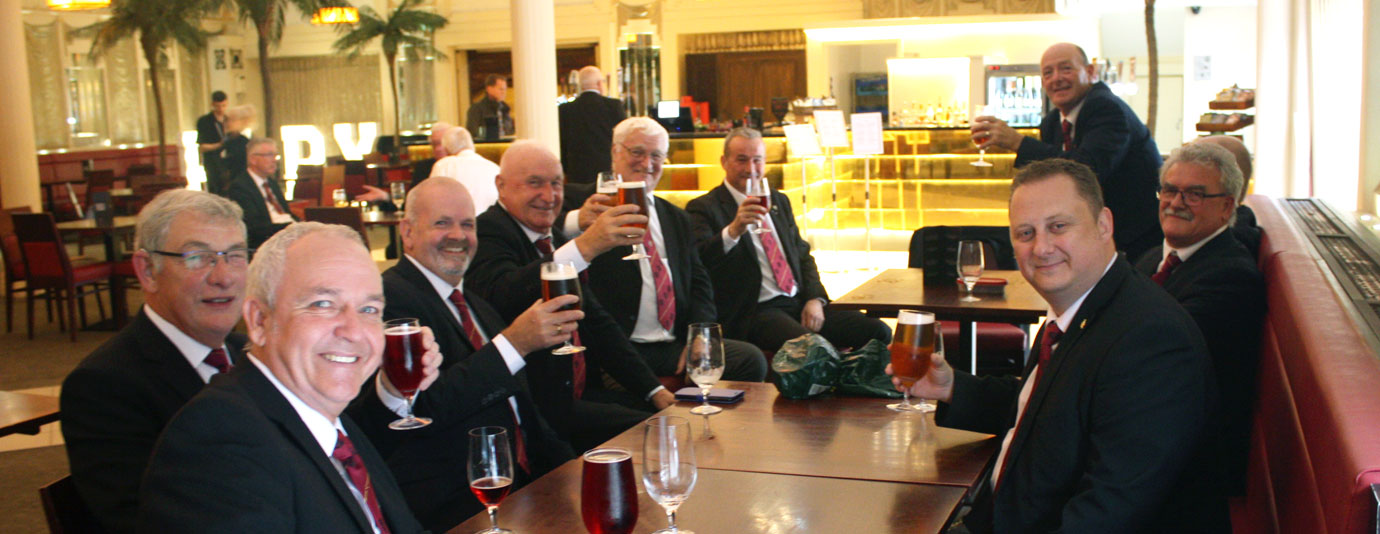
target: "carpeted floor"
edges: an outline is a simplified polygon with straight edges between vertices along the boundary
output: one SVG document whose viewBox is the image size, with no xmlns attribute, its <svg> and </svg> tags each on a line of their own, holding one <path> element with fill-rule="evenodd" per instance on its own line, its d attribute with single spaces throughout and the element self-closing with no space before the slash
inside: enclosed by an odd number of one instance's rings
<svg viewBox="0 0 1380 534">
<path fill-rule="evenodd" d="M 5 518 L 0 524 L 0 534 L 36 534 L 49 532 L 37 489 L 41 486 L 67 475 L 69 468 L 64 448 L 60 445 L 0 453 L 0 509 L 0 516 Z"/>
</svg>

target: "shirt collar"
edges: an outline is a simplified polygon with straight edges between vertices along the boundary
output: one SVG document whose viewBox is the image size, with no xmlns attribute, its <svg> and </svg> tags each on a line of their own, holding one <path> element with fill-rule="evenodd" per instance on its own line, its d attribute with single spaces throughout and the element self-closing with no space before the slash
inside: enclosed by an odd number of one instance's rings
<svg viewBox="0 0 1380 534">
<path fill-rule="evenodd" d="M 746 200 L 746 194 L 737 190 L 728 180 L 724 180 L 724 184 L 726 188 L 730 193 L 732 197 L 736 203 L 740 204 Z"/>
<path fill-rule="evenodd" d="M 453 286 L 434 273 L 424 266 L 409 254 L 404 254 L 404 257 L 408 259 L 412 264 L 418 268 L 434 289 L 443 299 L 448 299 L 451 294 L 462 287 L 463 283 L 463 278 L 461 283 Z"/>
<path fill-rule="evenodd" d="M 1173 248 L 1165 241 L 1162 253 L 1162 261 L 1167 258 L 1170 253 L 1177 253 L 1181 261 L 1186 261 L 1206 244 L 1226 230 L 1229 224 L 1225 224 L 1210 235 L 1199 241 L 1183 248 Z"/>
<path fill-rule="evenodd" d="M 1047 314 L 1047 321 L 1053 321 L 1059 327 L 1061 332 L 1068 332 L 1073 319 L 1081 307 L 1081 305 L 1091 292 L 1098 284 L 1095 284 L 1086 291 L 1061 315 L 1056 313 L 1052 307 L 1049 308 Z M 1117 255 L 1113 254 L 1111 259 L 1104 268 L 1104 270 L 1098 281 L 1099 284 L 1102 279 L 1117 259 Z"/>
<path fill-rule="evenodd" d="M 147 304 L 144 304 L 143 310 L 155 326 L 179 351 L 194 368 L 203 362 L 207 356 L 213 349 L 192 338 L 162 317 Z M 221 348 L 225 348 L 222 343 Z"/>
<path fill-rule="evenodd" d="M 247 170 L 250 177 L 255 181 L 256 185 L 259 189 L 263 188 L 266 182 L 265 178 L 260 176 L 251 170 Z"/>
<path fill-rule="evenodd" d="M 1086 101 L 1086 94 L 1083 100 L 1078 103 L 1067 115 L 1060 112 L 1062 120 L 1066 120 L 1076 126 L 1077 119 L 1082 107 Z"/>
<path fill-rule="evenodd" d="M 536 232 L 525 225 L 514 217 L 514 220 L 530 241 L 534 243 L 541 238 L 552 238 L 552 235 L 549 230 L 545 233 Z M 512 217 L 511 211 L 507 209 L 501 199 L 497 203 Z"/>
<path fill-rule="evenodd" d="M 261 362 L 252 354 L 246 354 L 248 361 L 255 365 L 268 380 L 285 398 L 294 409 L 328 458 L 333 454 L 337 439 L 337 431 L 345 433 L 338 417 L 330 418 L 309 406 L 278 380 L 276 376 Z"/>
</svg>

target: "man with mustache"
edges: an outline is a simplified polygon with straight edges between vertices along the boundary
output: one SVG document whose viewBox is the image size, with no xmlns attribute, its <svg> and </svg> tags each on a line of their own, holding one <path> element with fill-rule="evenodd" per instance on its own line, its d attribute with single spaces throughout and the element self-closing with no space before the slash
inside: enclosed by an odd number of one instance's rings
<svg viewBox="0 0 1380 534">
<path fill-rule="evenodd" d="M 1156 220 L 1154 194 L 1161 157 L 1153 137 L 1131 109 L 1104 84 L 1096 81 L 1094 68 L 1081 48 L 1071 43 L 1059 43 L 1047 48 L 1041 60 L 1042 83 L 1045 94 L 1058 112 L 1046 115 L 1040 126 L 1040 139 L 1022 136 L 1003 121 L 991 116 L 982 116 L 974 119 L 971 129 L 973 141 L 983 148 L 1002 148 L 1017 152 L 1015 165 L 1020 168 L 1031 162 L 1056 157 L 1077 161 L 1093 168 L 1105 196 L 1106 205 L 1116 219 L 1114 240 L 1118 249 L 1135 259 L 1162 239 Z"/>
<path fill-rule="evenodd" d="M 1222 407 L 1216 426 L 1220 431 L 1216 462 L 1227 470 L 1223 488 L 1233 494 L 1243 493 L 1262 324 L 1266 305 L 1264 281 L 1253 254 L 1238 239 L 1232 229 L 1244 177 L 1229 151 L 1213 143 L 1193 142 L 1175 150 L 1165 164 L 1160 181 L 1160 222 L 1165 238 L 1163 246 L 1151 249 L 1137 263 L 1136 268 L 1159 284 L 1189 312 L 1205 336 L 1216 374 Z"/>
</svg>

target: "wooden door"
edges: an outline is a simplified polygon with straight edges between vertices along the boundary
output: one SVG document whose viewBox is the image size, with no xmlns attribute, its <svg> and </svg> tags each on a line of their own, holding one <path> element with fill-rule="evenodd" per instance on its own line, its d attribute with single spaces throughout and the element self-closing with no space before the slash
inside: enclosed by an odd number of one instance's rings
<svg viewBox="0 0 1380 534">
<path fill-rule="evenodd" d="M 805 54 L 803 50 L 791 51 L 747 52 L 720 54 L 717 63 L 717 97 L 716 116 L 721 119 L 742 119 L 745 115 L 745 107 L 760 107 L 769 112 L 771 97 L 804 97 L 806 91 Z"/>
</svg>

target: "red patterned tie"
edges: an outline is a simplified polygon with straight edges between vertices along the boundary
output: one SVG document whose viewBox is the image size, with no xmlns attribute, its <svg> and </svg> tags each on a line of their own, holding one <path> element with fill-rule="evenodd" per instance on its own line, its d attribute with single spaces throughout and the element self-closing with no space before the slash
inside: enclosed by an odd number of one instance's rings
<svg viewBox="0 0 1380 534">
<path fill-rule="evenodd" d="M 484 344 L 483 338 L 476 326 L 468 308 L 467 302 L 462 294 L 459 290 L 454 290 L 449 296 L 449 300 L 455 305 L 459 313 L 460 322 L 465 336 L 467 340 L 471 345 L 473 350 L 478 351 Z"/>
<path fill-rule="evenodd" d="M 668 331 L 673 331 L 676 313 L 674 289 L 666 266 L 661 260 L 659 252 L 651 238 L 651 233 L 647 232 L 644 236 L 643 246 L 648 256 L 654 283 L 657 307 L 657 318 L 661 326 Z"/>
<path fill-rule="evenodd" d="M 1062 120 L 1063 146 L 1063 151 L 1071 151 L 1073 143 L 1071 133 L 1073 126 L 1070 121 L 1066 120 Z"/>
<path fill-rule="evenodd" d="M 263 192 L 266 200 L 271 207 L 279 213 L 285 214 L 288 212 L 283 209 L 276 196 L 272 191 L 267 180 L 263 184 Z"/>
<path fill-rule="evenodd" d="M 1183 262 L 1176 252 L 1171 252 L 1165 260 L 1159 270 L 1151 276 L 1152 281 L 1162 286 L 1173 270 Z"/>
<path fill-rule="evenodd" d="M 202 362 L 215 368 L 220 373 L 226 373 L 231 367 L 226 351 L 222 348 L 214 348 Z"/>
<path fill-rule="evenodd" d="M 572 377 L 574 398 L 578 399 L 582 397 L 586 381 L 586 375 L 585 358 L 583 352 L 578 352 L 571 355 L 572 363 Z M 540 238 L 533 243 L 542 255 L 549 256 L 553 255 L 553 249 L 550 236 Z M 579 331 L 572 332 L 572 342 L 576 345 L 583 345 L 580 341 Z M 581 271 L 580 275 L 582 282 L 584 279 L 584 273 Z"/>
<path fill-rule="evenodd" d="M 768 231 L 757 235 L 766 254 L 776 282 L 782 291 L 788 294 L 795 288 L 795 281 L 789 265 L 784 256 L 774 235 L 774 231 Z"/>
<path fill-rule="evenodd" d="M 1040 381 L 1043 371 L 1050 360 L 1054 344 L 1058 342 L 1063 333 L 1057 324 L 1053 321 L 1047 321 L 1042 329 L 1040 340 L 1040 346 L 1038 358 L 1038 364 L 1031 379 L 1033 382 L 1030 389 L 1030 396 L 1034 395 Z M 1027 399 L 1027 405 L 1022 411 L 1021 416 L 1012 432 L 1019 431 L 1020 423 L 1026 419 L 1029 407 Z M 1009 461 L 1004 459 L 1002 465 L 1002 472 L 997 481 L 998 488 L 1009 466 Z M 1016 436 L 1013 434 L 1011 443 L 1014 444 Z M 1008 457 L 1011 451 L 1008 447 L 1007 453 Z"/>
<path fill-rule="evenodd" d="M 553 249 L 550 237 L 542 237 L 535 241 L 534 243 L 536 247 L 543 256 L 549 256 L 553 254 Z"/>
<path fill-rule="evenodd" d="M 362 495 L 378 529 L 381 534 L 386 534 L 390 532 L 382 513 L 366 467 L 363 462 L 362 457 L 358 454 L 349 438 L 342 431 L 337 430 L 337 443 L 331 456 L 341 463 L 355 488 Z"/>
</svg>

